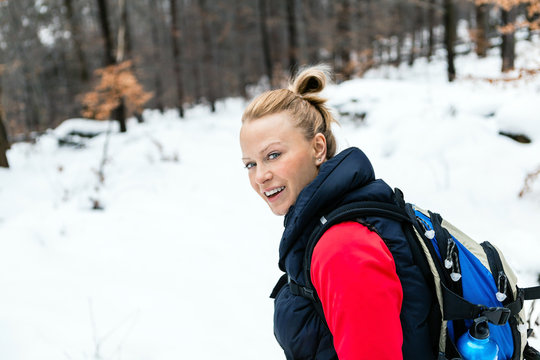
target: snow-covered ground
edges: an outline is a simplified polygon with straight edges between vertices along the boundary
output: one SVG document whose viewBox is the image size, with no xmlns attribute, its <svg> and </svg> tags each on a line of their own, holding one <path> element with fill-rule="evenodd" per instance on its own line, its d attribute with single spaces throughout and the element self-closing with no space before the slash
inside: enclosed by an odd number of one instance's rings
<svg viewBox="0 0 540 360">
<path fill-rule="evenodd" d="M 87 140 L 85 148 L 58 147 L 57 138 L 69 132 L 71 126 L 98 132 L 107 122 L 88 129 L 84 121 L 68 124 L 41 137 L 36 144 L 15 144 L 8 153 L 11 169 L 0 169 L 0 358 L 8 360 L 111 359 L 276 359 L 284 357 L 272 334 L 272 302 L 268 296 L 278 276 L 277 249 L 282 229 L 282 219 L 273 215 L 250 188 L 237 141 L 242 110 L 246 103 L 238 98 L 220 102 L 214 115 L 201 106 L 188 110 L 184 121 L 172 110 L 163 114 L 146 109 L 144 125 L 131 121 L 124 135 L 112 128 L 102 184 L 98 176 L 106 135 Z M 413 67 L 385 68 L 370 71 L 366 76 L 325 90 L 335 111 L 343 113 L 341 127 L 336 128 L 341 148 L 357 146 L 364 150 L 373 162 L 377 175 L 403 190 L 408 201 L 435 210 L 478 240 L 488 240 L 501 247 L 518 273 L 522 287 L 536 285 L 540 271 L 540 180 L 524 198 L 517 197 L 527 174 L 540 167 L 540 79 L 536 77 L 513 82 L 486 82 L 483 78 L 500 78 L 500 60 L 494 55 L 482 61 L 471 55 L 457 58 L 458 81 L 447 84 L 444 61 L 418 61 Z M 517 66 L 540 67 L 540 43 L 519 42 Z M 498 134 L 500 130 L 525 133 L 534 141 L 523 145 Z M 365 121 L 350 119 L 365 112 Z M 102 210 L 91 209 L 97 203 Z"/>
</svg>

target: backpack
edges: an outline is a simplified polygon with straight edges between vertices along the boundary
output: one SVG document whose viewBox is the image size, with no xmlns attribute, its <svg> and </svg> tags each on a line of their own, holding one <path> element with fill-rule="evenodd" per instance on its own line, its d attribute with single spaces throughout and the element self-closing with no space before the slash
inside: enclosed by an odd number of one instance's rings
<svg viewBox="0 0 540 360">
<path fill-rule="evenodd" d="M 540 286 L 520 289 L 517 285 L 517 278 L 498 248 L 486 241 L 479 244 L 445 220 L 438 214 L 420 208 L 404 201 L 403 194 L 399 189 L 395 189 L 396 204 L 392 204 L 374 201 L 360 201 L 342 206 L 321 217 L 310 237 L 306 249 L 303 262 L 303 269 L 306 287 L 299 285 L 289 278 L 287 280 L 292 293 L 310 299 L 321 319 L 325 321 L 322 306 L 310 278 L 311 259 L 315 246 L 320 238 L 331 226 L 346 221 L 356 220 L 368 216 L 381 216 L 401 223 L 414 260 L 428 283 L 432 284 L 439 307 L 427 318 L 431 328 L 435 334 L 433 348 L 438 350 L 438 360 L 462 359 L 455 345 L 458 339 L 472 324 L 474 319 L 484 317 L 489 321 L 490 336 L 499 346 L 499 358 L 515 360 L 540 360 L 540 353 L 527 344 L 527 337 L 532 333 L 532 329 L 528 329 L 523 308 L 524 300 L 540 299 Z"/>
</svg>

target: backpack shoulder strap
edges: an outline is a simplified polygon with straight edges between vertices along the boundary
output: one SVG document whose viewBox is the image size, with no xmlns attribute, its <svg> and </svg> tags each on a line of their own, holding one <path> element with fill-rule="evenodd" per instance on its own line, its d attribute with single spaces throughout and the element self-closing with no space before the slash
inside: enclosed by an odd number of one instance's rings
<svg viewBox="0 0 540 360">
<path fill-rule="evenodd" d="M 286 274 L 281 277 L 275 287 L 270 297 L 275 298 L 283 286 L 288 285 L 292 294 L 310 299 L 322 321 L 326 323 L 321 303 L 319 298 L 311 281 L 310 273 L 311 261 L 314 248 L 325 231 L 335 224 L 350 220 L 354 220 L 360 217 L 371 216 L 380 216 L 396 220 L 402 222 L 409 222 L 411 221 L 405 210 L 397 205 L 388 203 L 373 201 L 362 201 L 348 204 L 338 208 L 326 215 L 321 217 L 318 224 L 312 232 L 309 238 L 306 249 L 303 264 L 303 270 L 306 283 L 306 287 L 298 284 Z"/>
<path fill-rule="evenodd" d="M 299 295 L 311 299 L 315 305 L 320 307 L 320 301 L 311 281 L 310 272 L 313 251 L 319 240 L 326 231 L 331 227 L 339 223 L 351 220 L 355 220 L 361 217 L 370 216 L 379 216 L 392 219 L 401 222 L 411 222 L 411 220 L 405 211 L 397 205 L 375 201 L 361 201 L 345 205 L 334 210 L 328 214 L 321 217 L 318 224 L 312 232 L 310 236 L 307 244 L 303 262 L 303 270 L 306 286 L 302 286 L 295 283 L 290 277 L 288 280 L 292 294 Z"/>
<path fill-rule="evenodd" d="M 379 216 L 395 220 L 399 222 L 412 222 L 405 210 L 396 205 L 382 202 L 372 201 L 362 201 L 348 204 L 338 208 L 319 219 L 319 223 L 315 228 L 309 238 L 304 256 L 303 267 L 306 284 L 309 289 L 314 289 L 310 276 L 310 270 L 312 257 L 314 249 L 322 235 L 332 226 L 346 221 L 355 220 L 361 217 L 372 216 Z"/>
</svg>

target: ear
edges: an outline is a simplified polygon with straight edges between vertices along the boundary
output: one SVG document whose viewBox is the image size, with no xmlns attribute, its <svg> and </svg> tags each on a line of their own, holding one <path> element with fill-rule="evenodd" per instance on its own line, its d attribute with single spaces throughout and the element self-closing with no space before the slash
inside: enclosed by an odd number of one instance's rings
<svg viewBox="0 0 540 360">
<path fill-rule="evenodd" d="M 315 164 L 318 166 L 322 164 L 326 159 L 327 146 L 326 145 L 326 140 L 325 136 L 321 133 L 317 133 L 314 137 L 312 141 L 313 151 L 314 149 L 315 160 Z"/>
</svg>

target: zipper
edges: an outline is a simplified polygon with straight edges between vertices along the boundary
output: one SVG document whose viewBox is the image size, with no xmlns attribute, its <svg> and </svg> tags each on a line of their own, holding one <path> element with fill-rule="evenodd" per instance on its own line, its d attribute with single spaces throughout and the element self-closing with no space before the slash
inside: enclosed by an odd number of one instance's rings
<svg viewBox="0 0 540 360">
<path fill-rule="evenodd" d="M 413 225 L 424 241 L 436 265 L 440 277 L 443 282 L 450 288 L 453 280 L 448 271 L 445 271 L 446 265 L 445 267 L 444 260 L 436 253 L 435 246 L 432 240 L 435 238 L 435 233 L 432 227 L 429 222 L 416 213 L 416 221 Z M 440 250 L 438 254 L 441 254 Z M 423 215 L 422 213 L 419 214 Z"/>
<path fill-rule="evenodd" d="M 504 271 L 504 268 L 500 256 L 498 252 L 492 244 L 487 241 L 480 243 L 486 254 L 491 272 L 496 284 L 497 290 L 496 296 L 498 301 L 506 305 L 512 301 L 511 297 L 508 296 L 509 292 L 508 279 Z"/>
<path fill-rule="evenodd" d="M 440 249 L 438 240 L 436 237 L 433 223 L 434 219 L 430 219 L 431 224 L 417 214 L 417 219 L 423 232 L 418 231 L 425 236 L 429 241 L 426 241 L 432 248 L 439 247 L 440 260 L 446 270 L 444 272 L 447 283 L 453 290 L 454 288 L 451 282 L 456 283 L 462 278 L 459 260 L 459 255 L 458 248 L 453 238 L 446 229 L 441 226 L 442 232 L 438 235 L 443 236 L 442 233 L 447 239 L 445 249 Z M 445 250 L 445 256 L 443 259 L 443 250 Z M 435 242 L 431 241 L 435 238 Z M 454 289 L 459 291 L 459 288 Z"/>
</svg>

